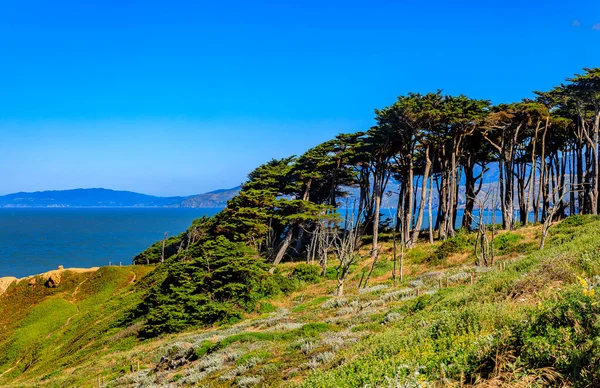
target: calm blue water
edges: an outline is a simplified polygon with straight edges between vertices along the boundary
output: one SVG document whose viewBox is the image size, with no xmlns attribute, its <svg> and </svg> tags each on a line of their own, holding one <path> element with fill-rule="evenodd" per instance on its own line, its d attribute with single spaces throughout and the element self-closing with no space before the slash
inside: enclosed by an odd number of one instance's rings
<svg viewBox="0 0 600 388">
<path fill-rule="evenodd" d="M 134 256 L 156 241 L 162 239 L 165 232 L 175 235 L 185 231 L 190 225 L 193 219 L 217 213 L 220 209 L 158 208 L 78 208 L 10 209 L 0 207 L 0 277 L 7 276 L 21 277 L 56 269 L 59 264 L 68 267 L 88 267 L 123 263 L 130 264 Z"/>
<path fill-rule="evenodd" d="M 172 236 L 185 231 L 193 220 L 202 216 L 215 214 L 221 209 L 155 208 L 65 208 L 15 209 L 0 208 L 0 277 L 7 276 L 21 277 L 44 272 L 54 269 L 59 265 L 66 267 L 87 267 L 107 265 L 111 262 L 117 265 L 121 262 L 125 265 L 130 264 L 134 256 L 156 241 L 162 239 L 165 232 Z M 393 217 L 395 209 L 382 209 L 382 220 Z M 484 219 L 487 224 L 491 221 L 491 212 L 486 211 Z M 428 228 L 428 217 L 425 213 L 422 228 Z M 459 227 L 463 213 L 459 210 L 456 222 Z M 496 223 L 501 222 L 501 213 L 496 211 Z"/>
</svg>

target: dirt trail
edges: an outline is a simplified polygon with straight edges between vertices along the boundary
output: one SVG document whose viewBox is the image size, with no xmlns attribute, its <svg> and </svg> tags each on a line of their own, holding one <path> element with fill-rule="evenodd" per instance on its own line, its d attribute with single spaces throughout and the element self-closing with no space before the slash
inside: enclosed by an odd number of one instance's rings
<svg viewBox="0 0 600 388">
<path fill-rule="evenodd" d="M 79 291 L 80 288 L 83 284 L 84 283 L 90 279 L 88 278 L 87 278 L 82 281 L 82 282 L 78 284 L 73 292 L 71 297 L 72 301 L 74 301 L 76 296 Z"/>
<path fill-rule="evenodd" d="M 0 378 L 2 378 L 3 375 L 11 371 L 16 368 L 23 359 L 24 358 L 22 358 L 18 360 L 15 365 L 5 371 L 4 372 L 0 374 Z"/>
<path fill-rule="evenodd" d="M 71 296 L 71 300 L 67 301 L 72 304 L 76 307 L 77 311 L 76 313 L 68 318 L 66 322 L 57 329 L 50 333 L 46 336 L 46 339 L 49 339 L 53 334 L 59 330 L 60 330 L 69 325 L 72 319 L 76 316 L 80 314 L 80 310 L 78 305 L 75 303 L 76 301 L 75 297 L 79 291 L 80 287 L 87 281 L 89 280 L 89 277 L 88 277 L 78 284 L 73 292 Z"/>
<path fill-rule="evenodd" d="M 134 271 L 132 279 L 129 282 L 129 284 L 133 284 L 136 280 L 137 279 L 137 275 Z"/>
</svg>

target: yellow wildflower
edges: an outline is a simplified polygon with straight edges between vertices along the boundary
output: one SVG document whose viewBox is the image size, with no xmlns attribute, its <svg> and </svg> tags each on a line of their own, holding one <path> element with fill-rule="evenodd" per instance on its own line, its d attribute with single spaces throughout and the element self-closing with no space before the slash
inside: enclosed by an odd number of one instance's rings
<svg viewBox="0 0 600 388">
<path fill-rule="evenodd" d="M 578 276 L 577 278 L 579 282 L 582 287 L 582 291 L 583 295 L 590 297 L 594 296 L 595 292 L 593 288 L 591 287 L 586 279 Z"/>
</svg>

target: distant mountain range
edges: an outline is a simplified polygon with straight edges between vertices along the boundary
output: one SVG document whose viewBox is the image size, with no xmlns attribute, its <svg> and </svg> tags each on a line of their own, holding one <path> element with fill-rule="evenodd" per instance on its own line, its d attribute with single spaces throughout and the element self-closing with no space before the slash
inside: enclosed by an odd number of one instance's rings
<svg viewBox="0 0 600 388">
<path fill-rule="evenodd" d="M 43 191 L 28 193 L 22 192 L 0 196 L 0 207 L 34 207 L 38 208 L 55 207 L 174 207 L 197 208 L 224 208 L 228 200 L 235 196 L 239 192 L 240 186 L 229 189 L 222 189 L 198 195 L 173 197 L 161 197 L 148 195 L 127 191 L 118 191 L 100 188 L 50 191 Z"/>
<path fill-rule="evenodd" d="M 166 197 L 153 196 L 127 191 L 118 191 L 100 188 L 32 192 L 28 193 L 22 192 L 0 196 L 0 207 L 35 207 L 39 208 L 50 207 L 171 207 L 194 208 L 224 208 L 229 200 L 239 193 L 240 186 L 229 189 L 221 189 L 201 194 L 188 196 Z M 498 170 L 496 164 L 491 164 L 484 177 L 484 182 L 480 196 L 489 191 L 495 189 L 498 178 Z M 384 207 L 396 207 L 398 200 L 397 196 L 398 188 L 396 183 L 390 180 L 382 205 Z M 464 189 L 462 183 L 459 192 L 459 208 L 463 206 L 465 198 Z M 347 188 L 350 198 L 358 198 L 359 193 L 357 188 Z M 433 196 L 433 208 L 437 207 L 437 195 Z M 420 191 L 418 185 L 416 189 L 418 196 Z"/>
</svg>

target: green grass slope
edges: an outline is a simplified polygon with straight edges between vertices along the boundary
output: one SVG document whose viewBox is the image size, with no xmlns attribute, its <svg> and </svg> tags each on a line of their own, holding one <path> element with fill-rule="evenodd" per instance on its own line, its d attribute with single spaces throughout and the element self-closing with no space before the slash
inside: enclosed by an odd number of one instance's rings
<svg viewBox="0 0 600 388">
<path fill-rule="evenodd" d="M 48 288 L 38 281 L 36 285 L 29 285 L 27 281 L 22 281 L 8 289 L 0 299 L 0 384 L 4 386 L 28 385 L 33 382 L 46 386 L 62 387 L 79 385 L 105 370 L 98 370 L 98 360 L 103 356 L 128 348 L 136 341 L 136 336 L 127 336 L 117 324 L 130 307 L 140 302 L 140 294 L 134 291 L 134 282 L 145 275 L 150 269 L 146 267 L 104 267 L 93 273 L 63 273 L 63 278 L 58 288 Z"/>
<path fill-rule="evenodd" d="M 572 386 L 600 386 L 600 297 L 594 288 L 600 286 L 600 217 L 573 217 L 552 228 L 546 249 L 537 250 L 541 230 L 535 226 L 501 234 L 496 243 L 497 262 L 491 268 L 474 267 L 473 235 L 460 234 L 449 242 L 419 245 L 406 254 L 403 281 L 393 285 L 390 245 L 386 246 L 367 289 L 357 290 L 358 283 L 371 264 L 369 259 L 354 267 L 343 298 L 331 296 L 337 283 L 330 276 L 320 279 L 307 279 L 297 292 L 263 301 L 237 324 L 192 329 L 185 332 L 142 340 L 137 337 L 141 321 L 126 327 L 121 323 L 129 310 L 142 299 L 145 286 L 135 286 L 152 268 L 143 266 L 101 268 L 97 273 L 66 275 L 58 288 L 32 287 L 23 282 L 10 288 L 0 299 L 0 386 L 99 386 L 185 386 L 412 387 L 483 386 L 487 387 Z M 277 269 L 283 273 L 292 273 L 297 264 L 284 264 Z M 151 282 L 151 276 L 139 283 Z"/>
</svg>

